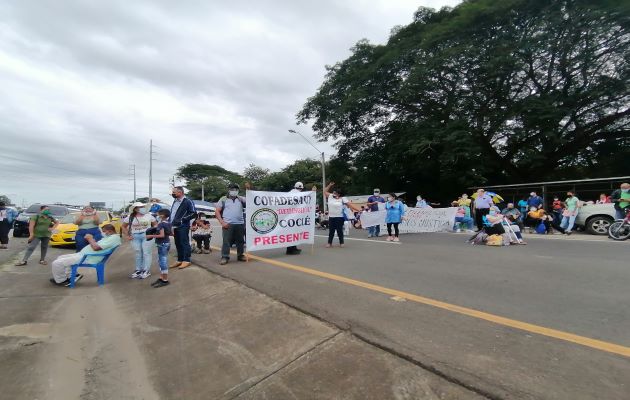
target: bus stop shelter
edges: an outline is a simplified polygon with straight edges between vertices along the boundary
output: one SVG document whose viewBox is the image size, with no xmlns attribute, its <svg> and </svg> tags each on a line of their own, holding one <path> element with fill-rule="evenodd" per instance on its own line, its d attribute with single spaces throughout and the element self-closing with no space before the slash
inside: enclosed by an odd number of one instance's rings
<svg viewBox="0 0 630 400">
<path fill-rule="evenodd" d="M 624 182 L 630 182 L 630 176 L 601 178 L 574 180 L 539 182 L 504 185 L 496 185 L 476 186 L 468 188 L 475 190 L 482 188 L 486 190 L 495 192 L 503 197 L 506 202 L 517 202 L 521 199 L 525 199 L 529 197 L 529 193 L 533 191 L 543 197 L 546 210 L 550 206 L 554 196 L 558 196 L 562 201 L 566 196 L 566 191 L 572 191 L 581 201 L 596 201 L 602 193 L 609 195 Z"/>
</svg>

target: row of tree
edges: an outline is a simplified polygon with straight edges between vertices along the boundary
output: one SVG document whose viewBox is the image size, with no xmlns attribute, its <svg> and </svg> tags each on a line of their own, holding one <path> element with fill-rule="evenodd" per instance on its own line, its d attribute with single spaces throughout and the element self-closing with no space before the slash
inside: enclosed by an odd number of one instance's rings
<svg viewBox="0 0 630 400">
<path fill-rule="evenodd" d="M 302 182 L 308 190 L 314 185 L 321 189 L 322 181 L 321 162 L 311 159 L 300 159 L 276 172 L 272 172 L 268 169 L 252 164 L 245 168 L 242 173 L 231 171 L 216 165 L 200 164 L 186 164 L 177 169 L 176 177 L 186 182 L 186 186 L 189 191 L 189 196 L 195 199 L 201 199 L 203 190 L 203 197 L 209 201 L 215 201 L 226 193 L 229 183 L 238 183 L 242 188 L 245 182 L 250 182 L 255 190 L 276 191 L 290 191 L 298 181 Z M 364 170 L 360 171 L 348 163 L 338 158 L 334 158 L 326 162 L 326 173 L 329 181 L 334 181 L 338 188 L 349 194 L 361 194 L 370 193 L 373 187 L 372 177 L 375 175 Z M 389 184 L 386 190 L 398 190 Z"/>
</svg>

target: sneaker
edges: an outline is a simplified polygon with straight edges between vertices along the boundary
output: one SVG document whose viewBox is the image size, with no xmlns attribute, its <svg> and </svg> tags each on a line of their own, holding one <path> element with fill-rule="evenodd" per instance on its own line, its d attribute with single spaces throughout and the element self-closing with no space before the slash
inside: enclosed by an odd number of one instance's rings
<svg viewBox="0 0 630 400">
<path fill-rule="evenodd" d="M 466 232 L 469 233 L 475 233 L 475 231 L 471 229 L 466 229 Z"/>
<path fill-rule="evenodd" d="M 395 237 L 391 240 L 394 242 L 399 242 L 400 241 L 398 237 Z"/>
<path fill-rule="evenodd" d="M 332 245 L 330 244 L 326 244 L 325 247 L 328 248 L 332 247 Z"/>
<path fill-rule="evenodd" d="M 182 264 L 179 267 L 179 269 L 184 269 L 190 266 L 191 264 L 191 262 L 185 261 L 180 263 Z"/>
<path fill-rule="evenodd" d="M 204 249 L 203 252 L 203 254 L 210 254 L 211 252 L 211 250 L 209 249 Z"/>
<path fill-rule="evenodd" d="M 286 252 L 287 255 L 298 255 L 300 254 L 302 250 L 300 249 L 295 248 L 293 249 L 287 249 Z"/>
<path fill-rule="evenodd" d="M 388 236 L 386 240 L 387 241 L 393 241 L 393 237 L 392 236 Z"/>
<path fill-rule="evenodd" d="M 374 236 L 370 234 L 366 237 L 371 238 Z"/>
<path fill-rule="evenodd" d="M 345 244 L 340 244 L 340 247 L 343 248 L 345 247 Z"/>
<path fill-rule="evenodd" d="M 195 253 L 198 254 L 202 254 L 203 252 L 203 250 L 202 249 L 199 249 L 195 250 Z"/>
<path fill-rule="evenodd" d="M 75 276 L 75 280 L 74 282 L 75 284 L 83 278 L 83 276 L 82 274 L 78 274 Z M 69 287 L 71 282 L 69 278 L 64 282 L 63 281 L 63 286 Z"/>
<path fill-rule="evenodd" d="M 243 262 L 247 261 L 247 259 L 245 255 L 239 255 L 237 258 L 238 261 L 242 261 Z"/>
<path fill-rule="evenodd" d="M 153 283 L 152 281 L 151 286 L 153 286 L 153 287 L 158 284 L 161 280 L 161 278 L 156 279 Z"/>
<path fill-rule="evenodd" d="M 568 236 L 572 234 L 572 232 L 570 231 L 565 231 L 566 235 L 568 235 Z"/>
<path fill-rule="evenodd" d="M 138 279 L 145 279 L 152 275 L 151 274 L 150 271 L 143 271 L 138 275 Z"/>
<path fill-rule="evenodd" d="M 227 264 L 229 260 L 226 258 L 222 258 L 219 263 L 221 265 L 225 265 Z"/>
<path fill-rule="evenodd" d="M 162 279 L 158 279 L 152 286 L 155 288 L 157 288 L 169 285 L 171 283 L 168 281 L 163 281 Z"/>
<path fill-rule="evenodd" d="M 461 233 L 461 228 L 460 230 L 459 228 L 455 230 L 455 233 Z"/>
<path fill-rule="evenodd" d="M 130 278 L 133 279 L 138 279 L 141 274 L 141 271 L 136 270 L 135 272 L 130 275 Z"/>
</svg>

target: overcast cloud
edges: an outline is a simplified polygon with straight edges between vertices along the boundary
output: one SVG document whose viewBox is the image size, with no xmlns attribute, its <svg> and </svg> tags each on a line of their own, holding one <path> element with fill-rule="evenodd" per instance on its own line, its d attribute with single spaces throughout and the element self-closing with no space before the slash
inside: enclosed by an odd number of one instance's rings
<svg viewBox="0 0 630 400">
<path fill-rule="evenodd" d="M 375 43 L 385 42 L 393 25 L 408 24 L 419 5 L 437 8 L 457 5 L 458 0 L 412 1 L 361 0 L 333 1 L 181 1 L 157 0 L 64 1 L 22 0 L 0 3 L 0 193 L 8 195 L 15 203 L 62 202 L 78 204 L 101 200 L 120 208 L 122 201 L 132 199 L 133 187 L 128 175 L 129 164 L 136 164 L 139 196 L 148 196 L 149 139 L 156 145 L 153 192 L 156 197 L 167 198 L 170 179 L 178 167 L 189 162 L 216 164 L 240 173 L 250 162 L 275 171 L 300 158 L 317 156 L 307 143 L 286 131 L 295 127 L 295 114 L 321 84 L 326 66 L 348 57 L 350 47 L 364 37 Z M 333 152 L 329 143 L 315 143 L 329 155 Z M 296 129 L 308 136 L 313 132 L 302 126 Z"/>
</svg>

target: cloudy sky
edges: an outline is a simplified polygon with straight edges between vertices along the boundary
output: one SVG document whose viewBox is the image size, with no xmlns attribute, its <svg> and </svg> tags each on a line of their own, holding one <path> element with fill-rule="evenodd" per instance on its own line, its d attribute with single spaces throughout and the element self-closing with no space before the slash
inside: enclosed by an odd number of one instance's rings
<svg viewBox="0 0 630 400">
<path fill-rule="evenodd" d="M 139 196 L 148 196 L 149 142 L 153 138 L 155 150 L 153 195 L 166 199 L 170 180 L 178 167 L 189 162 L 216 164 L 240 173 L 250 162 L 276 171 L 297 159 L 316 156 L 315 151 L 299 137 L 286 131 L 293 127 L 309 137 L 312 133 L 308 127 L 295 128 L 295 114 L 321 84 L 326 66 L 348 57 L 350 47 L 363 37 L 376 44 L 385 42 L 393 25 L 408 24 L 419 5 L 437 8 L 456 5 L 459 0 L 356 0 L 284 1 L 124 0 L 21 0 L 0 2 L 0 194 L 8 195 L 15 203 L 60 202 L 79 204 L 101 200 L 118 207 L 133 197 L 133 185 L 129 178 L 129 166 L 135 163 Z M 315 143 L 327 153 L 333 152 L 329 143 Z"/>
</svg>

